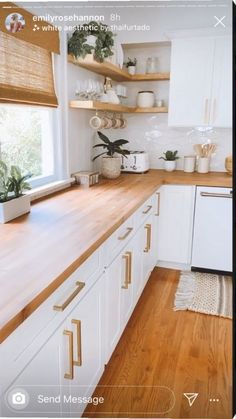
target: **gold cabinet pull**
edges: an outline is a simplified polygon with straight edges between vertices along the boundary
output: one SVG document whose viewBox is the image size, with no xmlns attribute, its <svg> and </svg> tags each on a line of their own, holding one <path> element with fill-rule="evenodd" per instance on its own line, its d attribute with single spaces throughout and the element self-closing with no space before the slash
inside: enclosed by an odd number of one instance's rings
<svg viewBox="0 0 236 419">
<path fill-rule="evenodd" d="M 64 378 L 67 379 L 73 380 L 74 376 L 73 365 L 73 332 L 72 332 L 68 330 L 64 330 L 62 334 L 68 336 L 69 349 L 68 353 L 69 357 L 69 372 L 67 372 L 64 374 Z"/>
<path fill-rule="evenodd" d="M 159 216 L 160 214 L 160 192 L 158 192 L 156 193 L 157 197 L 157 209 L 156 216 Z"/>
<path fill-rule="evenodd" d="M 153 205 L 148 205 L 146 210 L 141 213 L 146 214 L 151 210 L 152 206 Z"/>
<path fill-rule="evenodd" d="M 119 236 L 118 239 L 118 240 L 122 240 L 126 239 L 129 234 L 133 231 L 133 228 L 129 227 L 128 226 L 127 231 L 123 236 Z"/>
<path fill-rule="evenodd" d="M 79 293 L 83 288 L 85 285 L 85 283 L 83 282 L 77 281 L 76 284 L 76 289 L 66 298 L 64 302 L 60 304 L 61 303 L 56 304 L 53 306 L 53 310 L 59 311 L 63 311 L 71 302 Z"/>
<path fill-rule="evenodd" d="M 207 97 L 205 100 L 204 118 L 204 123 L 207 124 L 208 124 L 208 108 L 209 100 Z"/>
<path fill-rule="evenodd" d="M 151 246 L 151 224 L 146 224 L 144 228 L 147 230 L 146 246 L 144 250 L 145 253 L 146 251 L 146 253 L 150 250 Z"/>
<path fill-rule="evenodd" d="M 80 320 L 72 319 L 71 323 L 76 325 L 77 347 L 77 360 L 73 360 L 73 365 L 80 366 L 82 366 L 82 357 L 81 340 L 81 322 Z"/>
<path fill-rule="evenodd" d="M 123 286 L 122 284 L 122 289 L 128 289 L 130 278 L 130 257 L 129 252 L 126 252 L 122 257 L 125 261 L 125 280 Z"/>
<path fill-rule="evenodd" d="M 131 284 L 132 280 L 132 252 L 127 252 L 127 253 L 129 256 L 129 284 Z"/>
</svg>

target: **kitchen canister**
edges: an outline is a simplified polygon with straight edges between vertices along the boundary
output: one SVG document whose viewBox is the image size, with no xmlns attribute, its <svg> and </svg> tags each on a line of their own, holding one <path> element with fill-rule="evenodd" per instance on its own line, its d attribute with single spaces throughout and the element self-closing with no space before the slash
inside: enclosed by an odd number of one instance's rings
<svg viewBox="0 0 236 419">
<path fill-rule="evenodd" d="M 184 156 L 184 172 L 190 173 L 194 172 L 195 168 L 196 158 L 195 156 Z"/>
<path fill-rule="evenodd" d="M 141 108 L 149 108 L 154 106 L 155 100 L 155 96 L 153 91 L 139 91 L 137 97 L 137 106 Z"/>
<path fill-rule="evenodd" d="M 208 157 L 198 157 L 197 166 L 197 172 L 200 173 L 208 173 L 209 171 L 210 162 L 210 158 Z"/>
<path fill-rule="evenodd" d="M 153 74 L 158 72 L 158 58 L 156 57 L 149 57 L 147 58 L 146 67 L 146 74 Z"/>
</svg>

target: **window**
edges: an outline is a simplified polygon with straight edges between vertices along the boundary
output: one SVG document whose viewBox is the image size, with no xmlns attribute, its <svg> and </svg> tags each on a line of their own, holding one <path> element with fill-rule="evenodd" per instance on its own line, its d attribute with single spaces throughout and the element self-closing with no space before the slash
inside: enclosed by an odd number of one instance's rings
<svg viewBox="0 0 236 419">
<path fill-rule="evenodd" d="M 0 104 L 0 159 L 4 160 L 9 165 L 18 165 L 22 170 L 23 174 L 30 172 L 32 173 L 32 177 L 30 181 L 32 187 L 39 186 L 58 179 L 57 172 L 56 155 L 53 135 L 54 113 L 54 109 L 31 106 L 13 105 Z"/>
</svg>

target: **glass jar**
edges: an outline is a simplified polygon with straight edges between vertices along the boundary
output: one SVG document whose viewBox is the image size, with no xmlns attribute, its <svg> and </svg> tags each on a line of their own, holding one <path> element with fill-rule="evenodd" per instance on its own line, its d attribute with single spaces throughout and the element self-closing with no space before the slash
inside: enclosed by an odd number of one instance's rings
<svg viewBox="0 0 236 419">
<path fill-rule="evenodd" d="M 146 74 L 153 74 L 158 72 L 158 58 L 156 57 L 149 57 L 147 58 L 146 67 Z"/>
</svg>

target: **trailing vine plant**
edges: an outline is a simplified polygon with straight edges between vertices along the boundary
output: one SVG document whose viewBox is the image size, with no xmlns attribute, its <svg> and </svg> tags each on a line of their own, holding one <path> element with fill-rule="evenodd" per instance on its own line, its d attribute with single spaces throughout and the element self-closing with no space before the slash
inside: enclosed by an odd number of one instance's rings
<svg viewBox="0 0 236 419">
<path fill-rule="evenodd" d="M 108 25 L 93 21 L 92 21 L 87 24 L 79 25 L 81 26 L 76 28 L 71 37 L 68 41 L 68 53 L 76 58 L 84 58 L 88 54 L 93 54 L 95 60 L 99 62 L 103 62 L 105 58 L 107 58 L 113 55 L 112 48 L 114 44 L 114 36 L 113 32 L 108 29 Z M 97 38 L 96 41 L 95 46 L 92 46 L 87 43 L 87 36 L 93 35 Z"/>
</svg>

